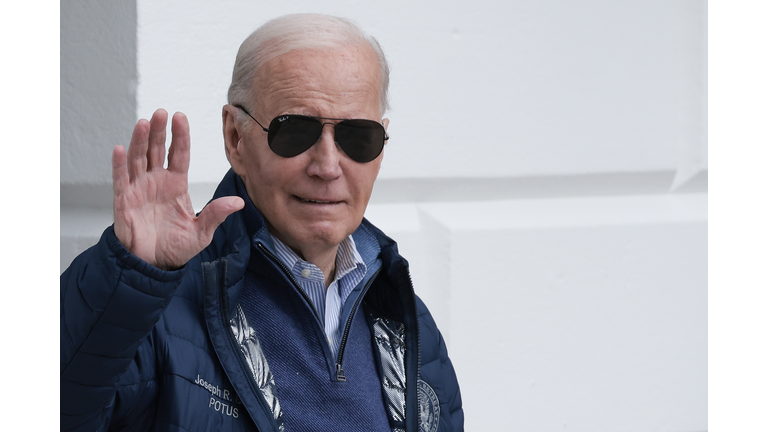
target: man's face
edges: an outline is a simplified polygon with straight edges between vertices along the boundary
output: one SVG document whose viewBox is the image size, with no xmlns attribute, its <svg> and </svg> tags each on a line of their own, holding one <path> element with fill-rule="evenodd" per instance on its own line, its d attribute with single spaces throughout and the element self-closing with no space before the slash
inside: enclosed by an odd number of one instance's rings
<svg viewBox="0 0 768 432">
<path fill-rule="evenodd" d="M 326 125 L 319 141 L 306 151 L 294 157 L 286 158 L 277 155 L 268 147 L 267 134 L 253 122 L 248 128 L 240 128 L 240 138 L 235 147 L 228 146 L 228 156 L 234 169 L 243 179 L 250 197 L 266 218 L 272 233 L 302 256 L 335 247 L 358 227 L 363 217 L 384 153 L 369 163 L 358 163 L 348 157 L 334 142 L 334 126 Z M 369 46 L 327 49 L 323 51 L 295 50 L 274 58 L 261 67 L 254 82 L 255 106 L 248 106 L 249 101 L 243 101 L 256 119 L 265 126 L 274 118 L 283 114 L 296 114 L 332 118 L 382 120 L 379 106 L 380 74 L 378 60 Z"/>
</svg>

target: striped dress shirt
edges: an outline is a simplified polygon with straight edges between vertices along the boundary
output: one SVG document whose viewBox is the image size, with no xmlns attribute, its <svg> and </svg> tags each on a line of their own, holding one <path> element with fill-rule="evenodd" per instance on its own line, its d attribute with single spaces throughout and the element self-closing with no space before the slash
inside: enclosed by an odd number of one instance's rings
<svg viewBox="0 0 768 432">
<path fill-rule="evenodd" d="M 326 289 L 324 276 L 321 270 L 313 264 L 302 259 L 291 249 L 281 241 L 270 233 L 276 255 L 291 272 L 301 288 L 311 300 L 319 316 L 320 322 L 324 324 L 324 328 L 327 340 L 335 358 L 337 358 L 342 335 L 341 315 L 344 304 L 351 292 L 366 275 L 367 267 L 359 253 L 351 235 L 344 239 L 339 246 L 336 258 L 336 268 L 334 280 Z"/>
</svg>

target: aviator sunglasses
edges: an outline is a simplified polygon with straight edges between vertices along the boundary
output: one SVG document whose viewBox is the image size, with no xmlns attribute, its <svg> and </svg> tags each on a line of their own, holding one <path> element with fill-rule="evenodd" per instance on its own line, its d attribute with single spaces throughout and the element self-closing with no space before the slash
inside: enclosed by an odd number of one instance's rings
<svg viewBox="0 0 768 432">
<path fill-rule="evenodd" d="M 365 119 L 340 119 L 308 116 L 293 114 L 286 114 L 274 118 L 267 129 L 257 120 L 241 105 L 234 105 L 254 120 L 268 135 L 268 143 L 272 151 L 277 155 L 288 158 L 296 156 L 307 150 L 320 139 L 325 124 L 332 124 L 335 128 L 335 142 L 350 158 L 357 162 L 362 163 L 370 162 L 379 156 L 388 137 L 384 128 L 379 122 Z M 337 123 L 323 122 L 323 120 L 341 120 Z"/>
</svg>

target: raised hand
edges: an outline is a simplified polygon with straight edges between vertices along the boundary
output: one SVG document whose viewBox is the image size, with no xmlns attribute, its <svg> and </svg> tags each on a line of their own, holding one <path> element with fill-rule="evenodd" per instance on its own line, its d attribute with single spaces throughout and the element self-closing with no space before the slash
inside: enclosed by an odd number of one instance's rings
<svg viewBox="0 0 768 432">
<path fill-rule="evenodd" d="M 113 173 L 115 233 L 119 241 L 132 253 L 150 264 L 166 270 L 179 268 L 210 244 L 216 227 L 230 214 L 244 207 L 244 201 L 238 197 L 222 197 L 208 204 L 198 217 L 195 216 L 188 191 L 187 173 L 189 168 L 190 150 L 189 124 L 185 115 L 177 112 L 172 119 L 172 138 L 168 159 L 168 168 L 164 169 L 167 111 L 160 109 L 153 114 L 151 121 L 142 119 L 135 126 L 127 154 L 123 146 L 116 146 L 113 151 L 112 160 Z"/>
</svg>

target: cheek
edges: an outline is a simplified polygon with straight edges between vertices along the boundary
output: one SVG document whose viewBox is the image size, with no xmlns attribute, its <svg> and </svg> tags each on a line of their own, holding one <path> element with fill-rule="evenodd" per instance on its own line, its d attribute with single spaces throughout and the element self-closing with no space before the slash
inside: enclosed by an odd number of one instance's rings
<svg viewBox="0 0 768 432">
<path fill-rule="evenodd" d="M 269 157 L 260 152 L 254 147 L 250 147 L 244 154 L 242 163 L 245 171 L 244 175 L 248 188 L 248 192 L 255 205 L 262 211 L 266 208 L 270 207 L 269 203 L 273 201 L 274 184 L 275 178 L 273 165 L 269 161 Z"/>
<path fill-rule="evenodd" d="M 270 155 L 261 160 L 261 163 L 254 164 L 252 173 L 254 173 L 253 180 L 254 186 L 260 188 L 264 196 L 281 196 L 287 194 L 289 190 L 294 189 L 290 186 L 301 178 L 302 166 L 293 158 L 287 159 L 274 155 Z"/>
<path fill-rule="evenodd" d="M 355 193 L 360 199 L 364 199 L 366 203 L 371 194 L 374 182 L 378 175 L 380 164 L 380 160 L 376 160 L 365 165 L 356 167 L 357 169 L 352 172 L 352 177 L 351 186 L 355 189 Z"/>
<path fill-rule="evenodd" d="M 380 170 L 380 167 L 382 159 L 380 155 L 380 157 L 362 167 L 363 169 L 360 175 L 371 188 L 376 179 Z"/>
<path fill-rule="evenodd" d="M 262 184 L 269 183 L 274 177 L 275 172 L 280 172 L 274 168 L 278 163 L 274 159 L 274 155 L 266 144 L 261 142 L 255 143 L 249 143 L 248 151 L 245 154 L 244 164 L 248 172 L 248 177 L 252 178 L 254 183 Z"/>
</svg>

